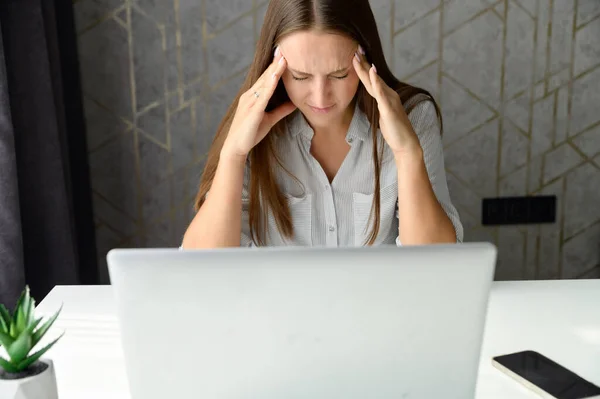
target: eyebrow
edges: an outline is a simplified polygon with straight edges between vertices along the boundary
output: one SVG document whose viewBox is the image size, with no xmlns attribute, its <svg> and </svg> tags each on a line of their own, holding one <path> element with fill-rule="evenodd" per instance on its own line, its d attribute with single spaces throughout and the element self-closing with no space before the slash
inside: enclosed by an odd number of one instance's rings
<svg viewBox="0 0 600 399">
<path fill-rule="evenodd" d="M 338 73 L 346 72 L 351 68 L 349 67 L 344 67 L 346 68 L 341 68 L 328 74 L 329 75 L 340 74 Z M 294 68 L 287 68 L 291 71 L 296 74 L 308 76 L 312 76 L 311 74 L 293 69 Z"/>
</svg>

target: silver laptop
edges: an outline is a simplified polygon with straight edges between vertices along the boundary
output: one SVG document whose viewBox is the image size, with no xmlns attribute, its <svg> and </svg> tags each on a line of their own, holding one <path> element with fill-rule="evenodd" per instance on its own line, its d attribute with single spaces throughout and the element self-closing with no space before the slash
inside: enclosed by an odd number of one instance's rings
<svg viewBox="0 0 600 399">
<path fill-rule="evenodd" d="M 215 250 L 182 251 L 177 249 L 123 249 L 110 251 L 107 258 L 117 306 L 126 366 L 132 399 L 197 398 L 258 399 L 407 398 L 472 398 L 474 394 L 489 292 L 495 270 L 496 248 L 490 243 L 415 247 L 315 248 L 242 248 Z"/>
</svg>

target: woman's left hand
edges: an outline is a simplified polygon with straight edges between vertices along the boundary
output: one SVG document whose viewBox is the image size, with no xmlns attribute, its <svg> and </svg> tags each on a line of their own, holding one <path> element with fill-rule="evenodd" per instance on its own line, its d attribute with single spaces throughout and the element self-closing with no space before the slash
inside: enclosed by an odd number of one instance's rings
<svg viewBox="0 0 600 399">
<path fill-rule="evenodd" d="M 388 86 L 378 74 L 375 65 L 370 66 L 366 60 L 360 45 L 355 55 L 353 61 L 353 65 L 359 78 L 370 95 L 375 98 L 378 106 L 380 117 L 379 125 L 383 136 L 388 145 L 396 157 L 401 154 L 411 153 L 420 150 L 420 146 L 418 138 L 406 113 L 397 92 Z"/>
</svg>

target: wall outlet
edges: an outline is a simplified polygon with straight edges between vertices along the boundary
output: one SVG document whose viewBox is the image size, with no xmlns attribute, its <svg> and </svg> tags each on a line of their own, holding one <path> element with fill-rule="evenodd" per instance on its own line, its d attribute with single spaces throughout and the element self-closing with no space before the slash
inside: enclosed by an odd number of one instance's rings
<svg viewBox="0 0 600 399">
<path fill-rule="evenodd" d="M 533 224 L 552 223 L 556 223 L 556 196 L 527 196 L 523 197 L 513 197 L 491 198 L 483 199 L 482 210 L 482 224 L 487 226 L 494 225 Z"/>
</svg>

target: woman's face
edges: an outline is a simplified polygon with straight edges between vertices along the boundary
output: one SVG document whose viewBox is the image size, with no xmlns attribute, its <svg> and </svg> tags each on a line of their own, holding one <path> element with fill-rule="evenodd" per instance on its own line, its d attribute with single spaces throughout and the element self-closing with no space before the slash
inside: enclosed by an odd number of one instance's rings
<svg viewBox="0 0 600 399">
<path fill-rule="evenodd" d="M 325 127 L 342 119 L 355 96 L 359 83 L 359 79 L 353 67 L 352 60 L 357 49 L 357 43 L 345 36 L 313 30 L 293 33 L 287 36 L 280 42 L 280 49 L 287 62 L 288 67 L 282 77 L 285 88 L 292 102 L 304 115 L 310 124 L 314 127 Z"/>
</svg>

